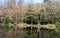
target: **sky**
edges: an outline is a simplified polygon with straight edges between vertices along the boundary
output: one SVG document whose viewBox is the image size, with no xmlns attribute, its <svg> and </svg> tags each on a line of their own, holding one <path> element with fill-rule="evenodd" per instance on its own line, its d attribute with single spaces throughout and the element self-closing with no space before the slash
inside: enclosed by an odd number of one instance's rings
<svg viewBox="0 0 60 38">
<path fill-rule="evenodd" d="M 34 3 L 42 3 L 44 1 L 42 0 L 33 0 Z M 28 1 L 30 0 L 25 0 L 26 3 L 30 2 Z"/>
<path fill-rule="evenodd" d="M 0 0 L 0 5 L 4 5 L 7 1 L 8 0 Z M 34 3 L 42 3 L 44 1 L 42 0 L 33 0 Z M 24 0 L 25 3 L 29 3 L 30 0 Z M 15 1 L 18 2 L 18 0 Z"/>
</svg>

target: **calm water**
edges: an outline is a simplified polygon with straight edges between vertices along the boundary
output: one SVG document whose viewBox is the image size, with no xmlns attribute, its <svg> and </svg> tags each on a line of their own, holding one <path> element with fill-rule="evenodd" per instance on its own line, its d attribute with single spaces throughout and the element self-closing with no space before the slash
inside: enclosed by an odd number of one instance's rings
<svg viewBox="0 0 60 38">
<path fill-rule="evenodd" d="M 59 36 L 54 30 L 50 30 L 41 28 L 39 33 L 37 30 L 37 28 L 33 28 L 31 33 L 31 28 L 25 28 L 23 29 L 14 29 L 14 30 L 9 32 L 5 31 L 0 31 L 0 38 L 59 38 Z"/>
</svg>

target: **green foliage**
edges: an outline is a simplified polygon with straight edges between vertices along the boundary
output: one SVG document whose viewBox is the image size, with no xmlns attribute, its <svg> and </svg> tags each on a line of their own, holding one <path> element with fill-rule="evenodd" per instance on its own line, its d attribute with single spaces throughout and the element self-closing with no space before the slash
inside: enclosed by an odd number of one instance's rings
<svg viewBox="0 0 60 38">
<path fill-rule="evenodd" d="M 25 13 L 25 16 L 23 20 L 24 20 L 24 22 L 31 24 L 31 23 L 36 24 L 38 24 L 38 20 L 41 24 L 45 24 L 50 23 L 50 19 L 46 16 L 43 14 L 40 13 L 44 13 L 44 10 L 40 10 L 42 11 L 36 13 L 34 12 L 29 12 Z"/>
<path fill-rule="evenodd" d="M 4 31 L 4 29 L 8 31 L 12 29 L 11 25 L 12 21 L 12 19 L 8 17 L 6 18 L 2 18 L 5 19 L 1 21 L 0 19 L 1 23 L 0 21 L 0 26 L 1 28 L 0 29 L 3 29 Z"/>
<path fill-rule="evenodd" d="M 46 9 L 46 15 L 43 13 L 45 13 L 44 10 L 40 10 L 39 14 L 37 11 L 37 13 L 33 12 L 29 12 L 25 13 L 25 16 L 23 20 L 27 23 L 30 23 L 31 25 L 31 20 L 33 24 L 37 24 L 39 20 L 41 24 L 52 24 L 56 23 L 56 21 L 60 18 L 59 15 L 60 13 L 57 14 L 53 13 L 53 9 L 48 9 L 50 8 Z M 59 12 L 59 11 L 58 10 L 58 12 Z M 50 12 L 51 12 L 51 13 L 50 14 Z"/>
<path fill-rule="evenodd" d="M 27 12 L 25 15 L 24 19 L 22 20 L 25 22 L 31 24 L 32 21 L 33 24 L 37 24 L 38 20 L 37 17 L 38 15 L 36 13 L 32 12 Z"/>
<path fill-rule="evenodd" d="M 55 27 L 56 25 L 56 29 L 55 29 L 58 34 L 60 35 L 60 19 L 56 22 Z"/>
<path fill-rule="evenodd" d="M 8 19 L 7 17 L 4 23 L 5 25 L 5 29 L 7 30 L 11 30 L 12 28 L 11 27 L 12 19 L 8 17 Z"/>
</svg>

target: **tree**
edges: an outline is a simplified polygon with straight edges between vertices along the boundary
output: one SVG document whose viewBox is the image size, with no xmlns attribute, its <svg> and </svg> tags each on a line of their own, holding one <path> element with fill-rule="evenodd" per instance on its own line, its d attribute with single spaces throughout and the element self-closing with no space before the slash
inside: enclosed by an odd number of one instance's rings
<svg viewBox="0 0 60 38">
<path fill-rule="evenodd" d="M 24 1 L 25 0 L 19 0 L 18 5 L 23 5 Z"/>
<path fill-rule="evenodd" d="M 15 0 L 8 0 L 7 4 L 8 2 L 8 5 L 16 5 L 16 4 Z"/>
<path fill-rule="evenodd" d="M 51 3 L 58 3 L 59 0 L 44 0 L 44 3 L 50 2 Z"/>
<path fill-rule="evenodd" d="M 44 3 L 48 2 L 50 0 L 44 0 Z"/>
</svg>

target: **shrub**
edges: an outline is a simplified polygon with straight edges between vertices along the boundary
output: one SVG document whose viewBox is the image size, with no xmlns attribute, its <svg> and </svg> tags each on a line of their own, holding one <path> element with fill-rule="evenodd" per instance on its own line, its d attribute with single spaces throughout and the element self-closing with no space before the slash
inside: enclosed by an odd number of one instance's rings
<svg viewBox="0 0 60 38">
<path fill-rule="evenodd" d="M 51 23 L 51 19 L 46 16 L 46 18 L 44 14 L 37 13 L 33 12 L 27 12 L 26 14 L 25 12 L 25 17 L 23 18 L 23 22 L 25 22 L 29 24 L 31 24 L 31 22 L 34 24 L 38 24 L 38 20 L 40 24 L 46 24 Z"/>
<path fill-rule="evenodd" d="M 49 17 L 44 15 L 43 13 L 42 15 L 40 11 L 40 13 L 36 12 L 38 13 L 32 12 L 27 12 L 26 14 L 25 12 L 25 17 L 23 18 L 23 22 L 25 22 L 29 24 L 31 24 L 31 22 L 34 24 L 38 24 L 38 20 L 40 23 L 41 24 L 45 24 L 52 23 L 52 21 L 51 16 L 49 19 Z"/>
<path fill-rule="evenodd" d="M 37 19 L 37 14 L 32 12 L 28 12 L 24 14 L 26 15 L 25 16 L 23 20 L 23 21 L 29 24 L 31 24 L 32 21 L 33 24 L 37 24 L 38 20 Z"/>
<path fill-rule="evenodd" d="M 29 12 L 25 13 L 25 17 L 23 19 L 24 22 L 31 24 L 31 20 L 33 24 L 38 24 L 38 20 L 40 23 L 41 24 L 52 24 L 56 23 L 56 22 L 60 17 L 60 12 L 58 10 L 55 14 L 54 11 L 52 10 L 55 10 L 49 7 L 44 8 L 47 10 L 45 10 L 43 9 L 38 12 L 36 12 L 36 13 L 32 11 L 33 12 Z"/>
<path fill-rule="evenodd" d="M 55 27 L 56 25 L 56 29 L 55 29 L 58 34 L 60 35 L 60 19 L 56 22 Z"/>
<path fill-rule="evenodd" d="M 3 18 L 2 21 L 0 19 L 0 26 L 1 28 L 0 29 L 3 29 L 4 31 L 4 29 L 8 31 L 12 29 L 11 25 L 12 21 L 12 19 L 8 17 L 5 18 L 1 17 Z"/>
</svg>

